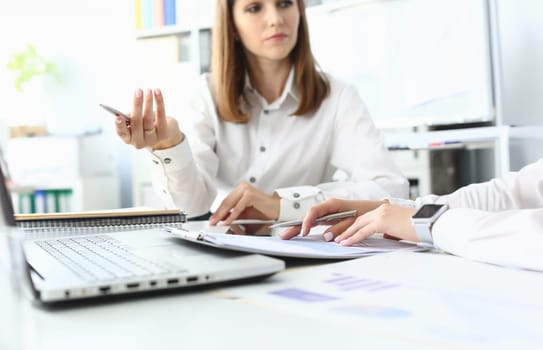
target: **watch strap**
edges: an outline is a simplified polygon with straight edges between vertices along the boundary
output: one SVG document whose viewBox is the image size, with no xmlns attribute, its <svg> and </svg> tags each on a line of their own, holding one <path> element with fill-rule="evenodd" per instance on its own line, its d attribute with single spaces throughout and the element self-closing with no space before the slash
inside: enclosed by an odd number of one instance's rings
<svg viewBox="0 0 543 350">
<path fill-rule="evenodd" d="M 417 237 L 419 242 L 429 243 L 433 244 L 433 238 L 431 232 L 431 226 L 433 225 L 433 221 L 432 223 L 427 222 L 421 223 L 414 222 L 413 224 L 416 232 Z"/>
</svg>

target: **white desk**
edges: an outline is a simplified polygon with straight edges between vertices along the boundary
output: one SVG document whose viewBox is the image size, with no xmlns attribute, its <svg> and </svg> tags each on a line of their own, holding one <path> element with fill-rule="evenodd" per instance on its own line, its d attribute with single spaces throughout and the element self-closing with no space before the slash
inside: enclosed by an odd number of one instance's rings
<svg viewBox="0 0 543 350">
<path fill-rule="evenodd" d="M 543 274 L 503 268 L 471 262 L 451 256 L 428 253 L 404 253 L 383 255 L 338 263 L 291 268 L 261 283 L 217 289 L 51 311 L 34 307 L 9 286 L 9 279 L 4 265 L 0 275 L 0 349 L 252 349 L 369 349 L 377 348 L 404 349 L 515 348 L 519 349 L 540 348 L 543 343 L 543 299 Z M 340 298 L 335 300 L 302 301 L 287 296 L 295 289 Z M 341 284 L 344 276 L 355 277 L 354 284 Z M 329 277 L 334 274 L 338 277 L 335 281 Z"/>
</svg>

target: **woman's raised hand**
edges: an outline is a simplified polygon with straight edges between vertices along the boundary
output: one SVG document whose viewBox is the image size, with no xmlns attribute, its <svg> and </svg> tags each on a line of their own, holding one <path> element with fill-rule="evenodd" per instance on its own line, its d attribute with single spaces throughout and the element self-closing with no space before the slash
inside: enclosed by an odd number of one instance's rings
<svg viewBox="0 0 543 350">
<path fill-rule="evenodd" d="M 177 120 L 171 117 L 166 117 L 163 95 L 159 89 L 152 90 L 148 88 L 144 91 L 137 89 L 134 94 L 133 109 L 130 115 L 130 122 L 128 126 L 122 117 L 116 116 L 116 131 L 120 138 L 127 144 L 133 145 L 136 149 L 149 148 L 153 150 L 167 149 L 176 145 L 183 141 L 184 136 L 179 127 Z"/>
</svg>

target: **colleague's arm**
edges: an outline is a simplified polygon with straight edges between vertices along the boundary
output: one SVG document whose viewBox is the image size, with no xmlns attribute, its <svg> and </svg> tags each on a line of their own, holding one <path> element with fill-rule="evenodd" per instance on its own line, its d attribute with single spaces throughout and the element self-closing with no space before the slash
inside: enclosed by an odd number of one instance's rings
<svg viewBox="0 0 543 350">
<path fill-rule="evenodd" d="M 505 219 L 512 215 L 512 211 L 503 211 L 508 209 L 529 208 L 543 208 L 543 159 L 523 168 L 518 172 L 509 174 L 503 178 L 495 179 L 485 183 L 471 185 L 460 189 L 450 195 L 442 196 L 430 196 L 417 199 L 419 205 L 430 202 L 448 204 L 451 208 L 473 207 L 462 211 L 452 209 L 446 212 L 447 217 L 456 216 L 446 225 L 442 224 L 444 220 L 438 219 L 438 231 L 450 227 L 450 231 L 445 234 L 446 242 L 444 249 L 456 254 L 460 252 L 456 247 L 452 250 L 448 248 L 452 242 L 457 242 L 462 247 L 468 247 L 461 238 L 454 235 L 455 231 L 467 232 L 474 238 L 478 234 L 491 236 L 503 233 L 498 231 L 501 225 L 493 226 L 487 225 L 486 221 L 482 219 L 485 214 L 499 222 L 504 219 L 504 227 L 512 231 L 506 233 L 507 238 L 511 236 L 515 224 Z M 416 209 L 385 204 L 373 210 L 362 215 L 351 225 L 340 234 L 334 231 L 334 240 L 344 245 L 351 245 L 364 239 L 375 233 L 385 233 L 399 238 L 416 241 L 416 234 L 410 220 Z M 525 224 L 519 219 L 528 212 L 517 211 L 518 228 Z M 462 213 L 466 213 L 466 218 L 462 218 Z M 478 224 L 478 219 L 482 220 L 483 224 Z M 505 218 L 499 220 L 501 214 Z M 477 211 L 481 209 L 486 211 Z"/>
<path fill-rule="evenodd" d="M 194 164 L 190 147 L 186 141 L 184 133 L 180 129 L 179 124 L 175 118 L 166 116 L 164 99 L 160 90 L 149 90 L 144 91 L 137 89 L 134 96 L 133 108 L 128 125 L 119 115 L 116 119 L 116 132 L 124 142 L 133 146 L 137 149 L 145 149 L 149 150 L 151 169 L 151 175 L 155 191 L 161 198 L 166 207 L 180 208 L 188 212 L 191 217 L 207 213 L 211 202 L 215 195 L 213 187 L 209 185 L 209 181 L 203 177 Z"/>
<path fill-rule="evenodd" d="M 209 91 L 205 77 L 203 76 L 194 90 L 194 96 L 188 99 L 190 103 L 184 110 L 183 127 L 186 132 L 185 140 L 176 146 L 167 149 L 155 150 L 149 154 L 154 190 L 168 207 L 174 207 L 183 209 L 191 216 L 198 216 L 208 212 L 217 193 L 216 186 L 216 179 L 219 161 L 215 152 L 216 143 L 212 122 L 215 111 L 214 104 Z"/>
<path fill-rule="evenodd" d="M 534 209 L 512 210 L 497 212 L 491 212 L 465 208 L 447 210 L 434 224 L 432 228 L 432 234 L 435 246 L 449 253 L 474 260 L 505 266 L 510 266 L 543 271 L 543 256 L 541 252 L 543 245 L 543 209 Z"/>
</svg>

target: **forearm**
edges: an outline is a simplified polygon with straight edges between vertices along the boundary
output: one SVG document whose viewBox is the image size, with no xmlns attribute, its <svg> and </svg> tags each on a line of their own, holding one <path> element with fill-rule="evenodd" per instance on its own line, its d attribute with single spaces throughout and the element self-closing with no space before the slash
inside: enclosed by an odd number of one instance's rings
<svg viewBox="0 0 543 350">
<path fill-rule="evenodd" d="M 540 249 L 543 245 L 543 209 L 513 210 L 493 213 L 485 211 L 464 208 L 460 209 L 451 209 L 446 212 L 435 222 L 432 231 L 435 247 L 456 255 L 479 261 L 508 266 L 512 266 L 543 271 L 543 260 Z"/>
<path fill-rule="evenodd" d="M 187 212 L 189 216 L 198 216 L 207 213 L 216 195 L 216 190 L 212 182 L 196 165 L 189 146 L 186 141 L 170 149 L 151 153 L 152 176 L 153 186 L 155 191 L 167 207 L 172 207 L 179 208 Z"/>
</svg>

